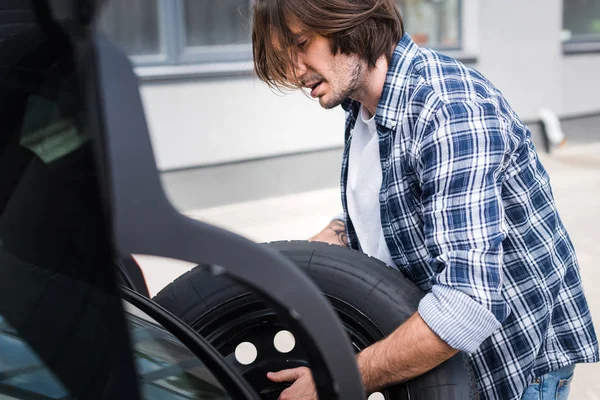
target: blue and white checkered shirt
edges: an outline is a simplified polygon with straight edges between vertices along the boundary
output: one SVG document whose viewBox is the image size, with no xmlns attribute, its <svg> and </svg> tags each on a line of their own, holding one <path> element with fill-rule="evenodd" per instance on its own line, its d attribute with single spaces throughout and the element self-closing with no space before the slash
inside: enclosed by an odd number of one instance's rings
<svg viewBox="0 0 600 400">
<path fill-rule="evenodd" d="M 404 35 L 394 52 L 381 98 L 375 116 L 379 135 L 382 185 L 379 195 L 382 227 L 392 258 L 402 273 L 427 293 L 419 305 L 420 316 L 450 346 L 468 353 L 482 399 L 519 399 L 527 386 L 535 377 L 571 364 L 598 361 L 598 345 L 589 310 L 582 288 L 578 264 L 573 246 L 557 212 L 548 176 L 537 156 L 530 133 L 497 89 L 479 73 L 455 60 L 414 44 L 409 35 Z M 358 102 L 349 100 L 342 105 L 347 112 L 345 152 L 342 169 L 342 199 L 350 246 L 358 249 L 357 237 L 347 212 L 346 186 L 351 136 L 359 108 Z"/>
</svg>

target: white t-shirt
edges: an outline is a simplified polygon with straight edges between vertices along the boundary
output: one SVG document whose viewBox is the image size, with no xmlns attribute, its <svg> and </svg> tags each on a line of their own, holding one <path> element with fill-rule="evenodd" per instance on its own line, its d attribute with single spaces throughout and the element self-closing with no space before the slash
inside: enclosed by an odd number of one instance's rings
<svg viewBox="0 0 600 400">
<path fill-rule="evenodd" d="M 389 251 L 382 229 L 379 196 L 382 180 L 382 173 L 380 161 L 379 140 L 374 116 L 369 117 L 367 109 L 362 105 L 353 131 L 349 157 L 347 192 L 347 204 L 349 216 L 353 223 L 359 242 L 361 250 L 365 253 L 382 261 L 388 265 L 396 268 Z"/>
</svg>

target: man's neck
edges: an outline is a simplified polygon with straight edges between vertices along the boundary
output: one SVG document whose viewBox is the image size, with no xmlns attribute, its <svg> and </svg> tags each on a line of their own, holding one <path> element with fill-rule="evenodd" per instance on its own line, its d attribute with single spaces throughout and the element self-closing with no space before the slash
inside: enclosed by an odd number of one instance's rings
<svg viewBox="0 0 600 400">
<path fill-rule="evenodd" d="M 388 67 L 388 63 L 386 57 L 382 55 L 377 62 L 375 68 L 368 68 L 364 71 L 364 75 L 361 80 L 362 82 L 358 89 L 351 98 L 360 102 L 364 106 L 372 117 L 375 113 L 385 84 Z"/>
</svg>

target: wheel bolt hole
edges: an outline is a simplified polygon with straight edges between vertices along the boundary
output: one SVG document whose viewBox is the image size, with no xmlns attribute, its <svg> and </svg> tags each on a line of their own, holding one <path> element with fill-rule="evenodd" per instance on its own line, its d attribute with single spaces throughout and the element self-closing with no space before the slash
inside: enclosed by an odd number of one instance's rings
<svg viewBox="0 0 600 400">
<path fill-rule="evenodd" d="M 243 342 L 238 345 L 235 350 L 235 357 L 238 362 L 243 365 L 248 365 L 253 363 L 257 358 L 257 350 L 256 346 L 249 342 Z"/>
<path fill-rule="evenodd" d="M 291 332 L 284 330 L 282 330 L 275 335 L 274 340 L 274 345 L 277 351 L 281 353 L 287 353 L 291 352 L 294 348 L 296 343 L 295 342 L 295 338 Z"/>
</svg>

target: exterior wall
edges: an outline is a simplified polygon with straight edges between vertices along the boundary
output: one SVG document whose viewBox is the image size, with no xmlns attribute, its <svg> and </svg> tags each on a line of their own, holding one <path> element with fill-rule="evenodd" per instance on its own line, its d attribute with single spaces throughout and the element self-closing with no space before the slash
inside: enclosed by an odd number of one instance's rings
<svg viewBox="0 0 600 400">
<path fill-rule="evenodd" d="M 562 72 L 562 51 L 560 39 L 562 24 L 562 0 L 529 0 L 525 2 L 516 0 L 488 0 L 480 6 L 480 43 L 477 68 L 502 91 L 523 120 L 536 120 L 539 109 L 547 107 L 561 113 L 562 86 L 561 82 Z"/>
<path fill-rule="evenodd" d="M 339 108 L 332 111 L 322 110 L 315 102 L 301 94 L 285 95 L 273 93 L 263 84 L 251 76 L 220 78 L 191 78 L 148 81 L 142 83 L 141 90 L 152 135 L 159 168 L 165 170 L 189 168 L 342 146 L 343 136 L 343 111 Z M 490 79 L 507 97 L 522 119 L 532 122 L 536 121 L 540 108 L 552 108 L 560 117 L 600 112 L 600 54 L 563 55 L 560 39 L 562 24 L 562 0 L 530 0 L 526 2 L 515 0 L 463 0 L 463 47 L 466 54 L 478 59 L 474 66 Z"/>
<path fill-rule="evenodd" d="M 232 79 L 188 80 L 178 82 L 170 81 L 159 83 L 143 84 L 141 89 L 159 169 L 166 170 L 215 164 L 341 146 L 343 142 L 344 111 L 339 107 L 334 110 L 323 110 L 316 102 L 300 93 L 285 95 L 273 93 L 266 85 L 252 77 L 240 77 Z"/>
<path fill-rule="evenodd" d="M 569 55 L 563 61 L 562 79 L 563 97 L 563 106 L 562 111 L 565 116 L 592 113 L 598 113 L 600 110 L 600 53 L 593 54 Z"/>
</svg>

